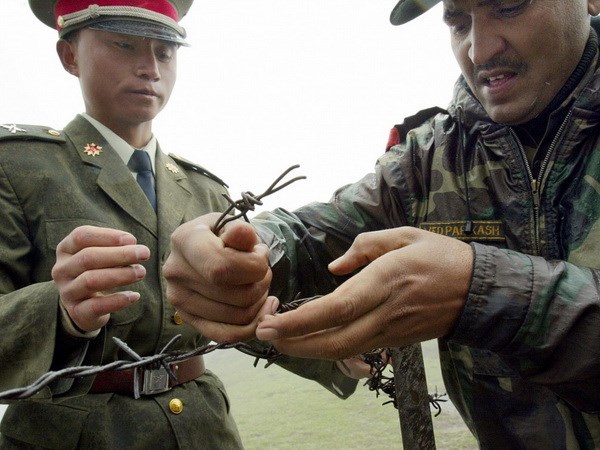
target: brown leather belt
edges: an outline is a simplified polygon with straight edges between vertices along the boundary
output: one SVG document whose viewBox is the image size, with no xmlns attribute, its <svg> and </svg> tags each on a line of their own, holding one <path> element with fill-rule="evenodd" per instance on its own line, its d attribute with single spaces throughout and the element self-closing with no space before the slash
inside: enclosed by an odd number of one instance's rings
<svg viewBox="0 0 600 450">
<path fill-rule="evenodd" d="M 178 380 L 171 380 L 166 370 L 162 367 L 155 369 L 138 369 L 138 393 L 142 395 L 152 395 L 167 391 L 173 387 L 193 380 L 204 374 L 205 370 L 204 360 L 201 354 L 181 361 L 169 364 L 169 366 Z M 135 369 L 127 369 L 104 372 L 97 374 L 89 392 L 92 393 L 116 393 L 126 395 L 135 395 Z"/>
</svg>

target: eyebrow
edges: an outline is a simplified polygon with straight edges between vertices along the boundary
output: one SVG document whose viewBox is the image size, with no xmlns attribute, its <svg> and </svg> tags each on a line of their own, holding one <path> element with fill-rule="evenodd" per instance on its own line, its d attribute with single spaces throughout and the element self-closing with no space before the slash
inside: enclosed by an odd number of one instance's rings
<svg viewBox="0 0 600 450">
<path fill-rule="evenodd" d="M 446 22 L 451 21 L 452 19 L 460 16 L 464 13 L 463 10 L 457 9 L 450 9 L 444 6 L 443 21 Z M 479 0 L 476 5 L 476 7 L 485 7 L 490 5 L 495 6 L 503 2 L 500 0 Z"/>
</svg>

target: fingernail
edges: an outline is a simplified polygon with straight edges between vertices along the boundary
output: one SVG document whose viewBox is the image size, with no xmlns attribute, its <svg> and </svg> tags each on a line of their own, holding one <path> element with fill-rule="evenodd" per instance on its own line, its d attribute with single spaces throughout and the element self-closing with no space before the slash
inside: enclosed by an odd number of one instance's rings
<svg viewBox="0 0 600 450">
<path fill-rule="evenodd" d="M 136 244 L 136 238 L 132 235 L 128 233 L 124 233 L 118 238 L 119 245 L 132 245 Z"/>
<path fill-rule="evenodd" d="M 141 296 L 139 292 L 129 291 L 125 292 L 122 293 L 127 297 L 127 299 L 130 303 L 134 303 L 139 300 Z"/>
<path fill-rule="evenodd" d="M 149 259 L 150 255 L 150 251 L 149 250 L 146 246 L 141 246 L 141 245 L 137 247 L 135 251 L 136 257 L 139 260 L 145 260 Z"/>
<path fill-rule="evenodd" d="M 329 269 L 336 266 L 338 263 L 338 261 L 342 258 L 340 257 L 332 261 L 328 264 L 328 269 Z"/>
<path fill-rule="evenodd" d="M 278 337 L 278 332 L 276 329 L 270 328 L 261 328 L 260 325 L 257 328 L 256 333 L 256 337 L 260 340 L 267 341 L 276 340 Z"/>
<path fill-rule="evenodd" d="M 271 297 L 273 298 L 271 306 L 271 314 L 275 314 L 276 313 L 279 306 L 279 300 L 275 297 Z"/>
<path fill-rule="evenodd" d="M 139 264 L 134 264 L 132 267 L 134 271 L 137 278 L 140 279 L 144 278 L 146 274 L 146 270 L 145 267 Z"/>
</svg>

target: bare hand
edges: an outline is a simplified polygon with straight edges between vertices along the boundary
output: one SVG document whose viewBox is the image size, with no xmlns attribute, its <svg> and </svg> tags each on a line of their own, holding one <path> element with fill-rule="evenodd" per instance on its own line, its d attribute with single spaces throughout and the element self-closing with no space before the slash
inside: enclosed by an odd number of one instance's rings
<svg viewBox="0 0 600 450">
<path fill-rule="evenodd" d="M 410 227 L 403 227 L 394 229 L 360 234 L 347 253 L 329 265 L 329 269 L 334 274 L 343 275 L 365 266 L 360 272 L 341 285 L 332 293 L 305 304 L 296 310 L 262 319 L 257 328 L 257 338 L 271 341 L 278 350 L 291 355 L 339 360 L 377 348 L 398 347 L 443 336 L 450 331 L 461 313 L 470 283 L 473 261 L 472 249 L 469 245 L 458 240 Z"/>
<path fill-rule="evenodd" d="M 217 342 L 238 342 L 253 338 L 259 317 L 273 313 L 279 304 L 274 297 L 267 297 L 272 275 L 268 260 L 268 248 L 262 244 L 252 226 L 244 221 L 233 221 L 225 225 L 218 236 L 212 231 L 219 214 L 208 214 L 180 226 L 171 236 L 171 253 L 163 268 L 163 274 L 167 280 L 167 296 L 184 321 L 192 325 L 205 336 Z"/>
<path fill-rule="evenodd" d="M 139 264 L 148 259 L 151 251 L 145 246 L 136 244 L 136 240 L 133 235 L 119 230 L 89 226 L 83 226 L 75 229 L 58 244 L 56 251 L 56 263 L 52 270 L 52 277 L 59 291 L 61 303 L 76 326 L 86 332 L 97 330 L 107 323 L 111 313 L 127 307 L 139 299 L 139 293 L 128 291 L 117 292 L 115 289 L 141 280 L 146 274 L 145 268 Z"/>
<path fill-rule="evenodd" d="M 371 372 L 371 366 L 358 357 L 349 358 L 342 360 L 336 361 L 336 364 L 339 370 L 347 376 L 354 379 L 370 378 L 373 374 Z"/>
</svg>

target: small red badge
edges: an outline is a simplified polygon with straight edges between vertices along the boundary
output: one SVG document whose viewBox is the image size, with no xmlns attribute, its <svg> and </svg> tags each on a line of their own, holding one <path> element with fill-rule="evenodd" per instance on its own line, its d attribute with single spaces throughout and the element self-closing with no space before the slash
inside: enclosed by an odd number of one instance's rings
<svg viewBox="0 0 600 450">
<path fill-rule="evenodd" d="M 84 150 L 85 153 L 90 156 L 95 156 L 99 155 L 102 151 L 102 147 L 97 145 L 94 143 L 89 143 L 91 144 L 87 144 Z"/>
</svg>

